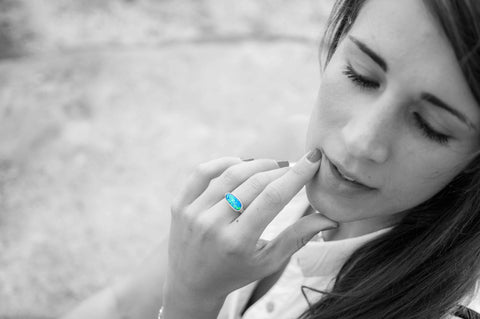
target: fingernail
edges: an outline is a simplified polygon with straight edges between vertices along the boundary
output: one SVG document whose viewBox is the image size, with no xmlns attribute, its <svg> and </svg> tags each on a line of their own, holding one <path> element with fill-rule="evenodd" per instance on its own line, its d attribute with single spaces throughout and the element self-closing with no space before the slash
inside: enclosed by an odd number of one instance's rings
<svg viewBox="0 0 480 319">
<path fill-rule="evenodd" d="M 247 162 L 252 161 L 255 159 L 253 158 L 249 158 L 247 159 L 242 159 L 242 161 Z"/>
<path fill-rule="evenodd" d="M 287 167 L 289 166 L 289 162 L 287 161 L 277 161 L 277 166 L 278 164 L 279 168 Z"/>
<path fill-rule="evenodd" d="M 312 150 L 308 153 L 308 154 L 306 158 L 309 162 L 314 163 L 318 162 L 321 159 L 322 155 L 321 151 L 317 148 L 316 148 Z"/>
</svg>

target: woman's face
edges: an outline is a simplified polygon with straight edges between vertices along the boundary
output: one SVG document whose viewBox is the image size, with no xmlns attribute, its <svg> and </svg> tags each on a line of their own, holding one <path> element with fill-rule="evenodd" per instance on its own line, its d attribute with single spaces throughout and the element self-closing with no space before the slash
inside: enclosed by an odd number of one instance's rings
<svg viewBox="0 0 480 319">
<path fill-rule="evenodd" d="M 395 214 L 417 205 L 434 195 L 453 179 L 468 163 L 479 147 L 480 115 L 479 108 L 462 73 L 450 43 L 433 17 L 420 0 L 370 0 L 363 7 L 349 33 L 340 44 L 323 72 L 318 100 L 311 117 L 307 138 L 307 149 L 320 148 L 324 154 L 320 169 L 314 178 L 307 186 L 307 193 L 312 206 L 333 220 L 347 222 L 367 219 L 388 221 L 397 218 L 402 214 Z"/>
</svg>

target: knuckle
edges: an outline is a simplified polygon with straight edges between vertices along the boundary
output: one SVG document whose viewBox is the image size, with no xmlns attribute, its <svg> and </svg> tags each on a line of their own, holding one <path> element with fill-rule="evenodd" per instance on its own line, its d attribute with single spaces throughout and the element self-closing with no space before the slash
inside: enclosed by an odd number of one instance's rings
<svg viewBox="0 0 480 319">
<path fill-rule="evenodd" d="M 215 229 L 212 224 L 205 220 L 201 219 L 197 219 L 194 223 L 194 228 L 195 226 L 196 232 L 200 238 L 209 238 L 215 235 Z"/>
<path fill-rule="evenodd" d="M 216 229 L 212 223 L 202 218 L 199 218 L 197 214 L 193 214 L 185 210 L 184 209 L 185 213 L 180 216 L 178 221 L 183 227 L 183 228 L 187 229 L 189 234 L 197 240 L 205 240 L 211 238 L 215 235 Z"/>
<path fill-rule="evenodd" d="M 271 184 L 266 187 L 263 195 L 265 199 L 266 202 L 271 205 L 280 205 L 283 203 L 283 199 L 282 194 L 278 188 L 278 187 L 273 184 Z"/>
<path fill-rule="evenodd" d="M 237 169 L 233 168 L 228 168 L 222 175 L 222 179 L 227 183 L 234 183 L 240 179 L 241 178 L 240 174 Z"/>
<path fill-rule="evenodd" d="M 185 206 L 180 203 L 180 202 L 176 200 L 171 204 L 170 209 L 172 219 L 173 218 L 179 219 L 177 218 L 184 218 L 188 216 L 189 216 L 189 206 Z"/>
<path fill-rule="evenodd" d="M 300 231 L 297 227 L 293 227 L 293 225 L 290 230 L 290 238 L 292 238 L 292 242 L 295 242 L 294 250 L 296 251 L 298 250 L 307 244 L 309 240 L 308 236 L 306 236 L 300 232 Z"/>
<path fill-rule="evenodd" d="M 256 243 L 256 250 L 260 251 L 266 247 L 269 243 L 269 241 L 263 239 L 259 239 Z"/>
<path fill-rule="evenodd" d="M 224 243 L 224 253 L 225 251 L 226 255 L 233 256 L 238 256 L 242 255 L 242 251 L 239 246 L 237 242 L 236 244 L 235 241 L 227 241 L 225 242 Z"/>
<path fill-rule="evenodd" d="M 283 243 L 284 243 L 286 247 L 290 247 L 290 249 L 297 250 L 301 247 L 302 247 L 303 240 L 297 228 L 292 225 L 292 226 L 288 227 L 285 233 L 285 237 L 283 239 Z"/>
<path fill-rule="evenodd" d="M 196 222 L 195 221 L 196 216 L 190 211 L 192 210 L 187 207 L 185 208 L 181 208 L 174 217 L 176 217 L 178 221 L 179 220 L 188 225 L 192 225 Z"/>
<path fill-rule="evenodd" d="M 291 168 L 291 172 L 292 172 L 296 175 L 300 176 L 304 176 L 308 173 L 308 169 L 305 166 L 301 165 L 296 165 Z"/>
<path fill-rule="evenodd" d="M 265 174 L 261 173 L 257 173 L 250 177 L 249 180 L 249 186 L 253 189 L 257 191 L 264 189 L 264 188 L 267 183 L 268 182 L 266 177 Z"/>
<path fill-rule="evenodd" d="M 244 254 L 244 246 L 241 240 L 238 239 L 224 234 L 219 234 L 219 240 L 221 240 L 223 249 L 225 254 L 231 256 L 243 256 Z"/>
<path fill-rule="evenodd" d="M 195 177 L 200 179 L 208 177 L 210 172 L 209 167 L 206 162 L 201 164 L 197 165 L 194 170 L 193 174 Z"/>
</svg>

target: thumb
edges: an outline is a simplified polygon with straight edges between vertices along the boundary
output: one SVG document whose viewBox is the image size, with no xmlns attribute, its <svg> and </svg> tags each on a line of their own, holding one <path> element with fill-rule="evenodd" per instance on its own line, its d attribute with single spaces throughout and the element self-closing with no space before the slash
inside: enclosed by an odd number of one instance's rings
<svg viewBox="0 0 480 319">
<path fill-rule="evenodd" d="M 314 237 L 318 233 L 323 230 L 333 229 L 338 227 L 338 225 L 335 221 L 331 220 L 319 213 L 313 213 L 299 219 L 299 220 L 287 228 L 282 232 L 265 248 L 271 250 L 267 255 L 269 255 L 274 259 L 269 262 L 278 263 L 289 258 Z"/>
</svg>

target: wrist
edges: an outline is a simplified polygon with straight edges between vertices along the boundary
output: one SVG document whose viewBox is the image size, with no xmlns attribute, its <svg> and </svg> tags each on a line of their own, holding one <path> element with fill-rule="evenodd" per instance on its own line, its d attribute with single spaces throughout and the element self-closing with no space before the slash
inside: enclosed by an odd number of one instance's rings
<svg viewBox="0 0 480 319">
<path fill-rule="evenodd" d="M 164 288 L 163 311 L 163 318 L 168 319 L 213 319 L 217 318 L 219 312 L 224 302 L 225 297 L 209 297 L 204 294 L 197 293 L 189 289 L 180 287 L 174 283 L 170 284 L 166 283 Z"/>
</svg>

